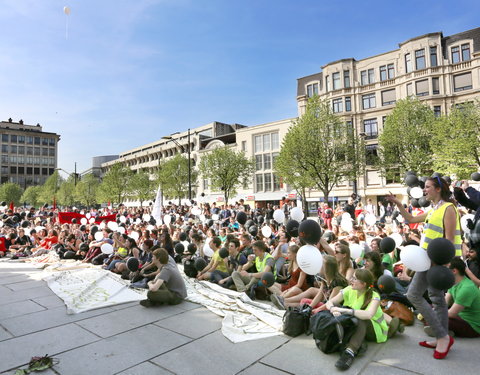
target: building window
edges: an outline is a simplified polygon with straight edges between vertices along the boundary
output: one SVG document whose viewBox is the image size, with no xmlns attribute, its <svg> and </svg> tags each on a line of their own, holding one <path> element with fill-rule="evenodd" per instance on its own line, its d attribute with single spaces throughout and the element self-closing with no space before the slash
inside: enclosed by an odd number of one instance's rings
<svg viewBox="0 0 480 375">
<path fill-rule="evenodd" d="M 361 85 L 365 85 L 368 84 L 367 71 L 365 70 L 363 71 L 361 71 Z"/>
<path fill-rule="evenodd" d="M 382 99 L 382 106 L 390 105 L 395 103 L 396 101 L 396 93 L 395 89 L 391 89 L 391 90 L 382 91 L 381 93 Z"/>
<path fill-rule="evenodd" d="M 341 85 L 341 82 L 340 73 L 338 72 L 334 73 L 332 75 L 333 90 L 337 90 L 340 89 Z"/>
<path fill-rule="evenodd" d="M 20 164 L 24 164 L 24 156 L 18 156 L 17 159 L 18 159 L 18 163 Z"/>
<path fill-rule="evenodd" d="M 25 152 L 25 146 L 18 146 L 18 153 L 20 154 L 24 154 Z"/>
<path fill-rule="evenodd" d="M 15 145 L 11 145 L 10 147 L 10 151 L 11 153 L 15 153 L 16 155 L 17 151 L 17 146 Z"/>
<path fill-rule="evenodd" d="M 387 65 L 387 69 L 388 79 L 393 79 L 395 76 L 395 68 L 393 63 Z"/>
<path fill-rule="evenodd" d="M 33 137 L 29 136 L 26 136 L 26 143 L 29 144 L 33 144 Z"/>
<path fill-rule="evenodd" d="M 263 155 L 263 169 L 266 170 L 272 169 L 270 168 L 272 167 L 271 160 L 271 154 L 268 153 Z"/>
<path fill-rule="evenodd" d="M 345 110 L 346 112 L 350 112 L 351 110 L 351 97 L 345 97 Z"/>
<path fill-rule="evenodd" d="M 419 49 L 421 50 L 416 50 L 415 53 L 416 70 L 426 69 L 425 54 L 425 50 L 423 49 Z"/>
<path fill-rule="evenodd" d="M 368 69 L 368 83 L 371 84 L 375 82 L 375 78 L 374 69 Z"/>
<path fill-rule="evenodd" d="M 35 147 L 34 150 L 34 155 L 36 156 L 40 156 L 40 149 L 39 147 Z"/>
<path fill-rule="evenodd" d="M 431 48 L 430 46 L 430 65 L 431 67 L 435 67 L 438 65 L 437 54 L 437 48 L 436 46 L 432 46 Z"/>
<path fill-rule="evenodd" d="M 330 92 L 329 83 L 329 78 L 328 74 L 325 78 L 325 85 L 327 93 L 329 90 Z"/>
<path fill-rule="evenodd" d="M 39 167 L 35 167 L 34 169 L 34 173 L 35 175 L 39 175 L 40 173 L 40 168 Z"/>
<path fill-rule="evenodd" d="M 367 165 L 374 165 L 377 163 L 378 157 L 378 145 L 374 144 L 375 145 L 366 145 L 365 155 L 366 159 L 366 161 L 365 159 Z"/>
<path fill-rule="evenodd" d="M 2 155 L 1 159 L 2 163 L 8 163 L 9 159 L 8 155 Z"/>
<path fill-rule="evenodd" d="M 440 117 L 441 115 L 441 106 L 434 106 L 433 108 L 435 118 L 436 117 Z"/>
<path fill-rule="evenodd" d="M 8 174 L 8 167 L 6 166 L 2 166 L 1 169 L 1 173 L 2 175 L 7 174 Z"/>
<path fill-rule="evenodd" d="M 460 61 L 460 54 L 459 47 L 457 46 L 451 48 L 452 62 L 453 64 L 461 62 Z"/>
<path fill-rule="evenodd" d="M 246 142 L 247 143 L 246 141 L 242 141 L 242 151 L 245 152 L 247 151 L 247 146 Z M 54 151 L 54 149 L 50 149 L 50 151 Z M 50 156 L 54 156 L 54 153 L 53 155 L 51 154 Z"/>
<path fill-rule="evenodd" d="M 25 168 L 23 167 L 18 167 L 18 174 L 24 174 L 25 172 Z"/>
<path fill-rule="evenodd" d="M 344 73 L 344 87 L 346 88 L 350 88 L 350 71 L 348 70 L 346 70 L 342 73 Z"/>
<path fill-rule="evenodd" d="M 335 113 L 343 112 L 343 101 L 340 97 L 339 99 L 335 99 L 332 101 L 333 111 Z"/>
<path fill-rule="evenodd" d="M 31 167 L 27 167 L 26 170 L 27 170 L 27 174 L 31 175 L 33 172 L 33 168 Z"/>
<path fill-rule="evenodd" d="M 33 147 L 27 147 L 27 155 L 33 155 Z"/>
<path fill-rule="evenodd" d="M 55 146 L 55 139 L 53 138 L 49 138 L 49 145 L 51 146 Z"/>
<path fill-rule="evenodd" d="M 255 190 L 256 192 L 260 192 L 264 190 L 263 187 L 263 174 L 256 174 L 255 177 Z"/>
<path fill-rule="evenodd" d="M 424 79 L 426 80 L 417 81 L 415 82 L 416 86 L 416 95 L 419 96 L 424 96 L 429 95 L 429 88 L 428 79 Z"/>
<path fill-rule="evenodd" d="M 432 93 L 435 95 L 440 93 L 439 84 L 439 78 L 437 77 L 433 77 L 432 80 Z"/>
<path fill-rule="evenodd" d="M 42 138 L 42 145 L 47 146 L 48 146 L 48 138 Z"/>
<path fill-rule="evenodd" d="M 272 150 L 278 150 L 279 148 L 279 134 L 277 133 L 271 133 L 271 138 L 272 136 L 271 142 L 272 146 Z"/>
<path fill-rule="evenodd" d="M 273 190 L 276 191 L 280 190 L 282 186 L 280 177 L 278 175 L 274 174 L 273 175 Z"/>
<path fill-rule="evenodd" d="M 406 53 L 408 54 L 405 54 L 405 69 L 406 73 L 408 73 L 412 71 L 412 66 L 411 57 L 410 53 Z"/>
<path fill-rule="evenodd" d="M 25 142 L 25 136 L 18 136 L 18 143 L 24 144 Z"/>
<path fill-rule="evenodd" d="M 472 89 L 472 76 L 471 72 L 468 73 L 460 74 L 453 77 L 454 79 L 454 91 L 457 92 Z"/>
<path fill-rule="evenodd" d="M 34 144 L 36 145 L 40 145 L 40 137 L 34 137 Z"/>
<path fill-rule="evenodd" d="M 11 166 L 10 169 L 10 173 L 12 174 L 16 174 L 17 172 L 17 167 L 15 166 Z"/>
<path fill-rule="evenodd" d="M 255 161 L 256 171 L 258 171 L 262 169 L 262 155 L 256 155 L 255 157 Z"/>
<path fill-rule="evenodd" d="M 263 151 L 270 151 L 270 134 L 264 134 L 263 137 Z"/>
<path fill-rule="evenodd" d="M 11 135 L 10 137 L 10 141 L 13 143 L 17 143 L 17 135 Z"/>
<path fill-rule="evenodd" d="M 7 142 L 9 141 L 9 137 L 8 134 L 2 134 L 2 142 Z"/>
<path fill-rule="evenodd" d="M 413 87 L 412 83 L 410 83 L 406 85 L 407 91 L 407 96 L 409 96 L 413 95 Z"/>
<path fill-rule="evenodd" d="M 366 139 L 370 139 L 375 138 L 378 136 L 378 131 L 377 120 L 375 119 L 366 119 L 368 120 L 364 120 L 364 132 L 366 135 Z"/>
<path fill-rule="evenodd" d="M 362 96 L 363 109 L 366 109 L 375 108 L 376 106 L 375 94 L 368 94 Z"/>
<path fill-rule="evenodd" d="M 254 151 L 255 153 L 260 152 L 262 152 L 262 136 L 255 136 L 254 139 Z"/>
<path fill-rule="evenodd" d="M 307 95 L 309 98 L 315 96 L 313 95 L 318 95 L 318 83 L 314 83 L 314 84 L 307 85 Z"/>
<path fill-rule="evenodd" d="M 470 45 L 468 44 L 463 44 L 462 46 L 461 44 L 462 56 L 462 61 L 466 61 L 470 60 Z"/>
<path fill-rule="evenodd" d="M 9 151 L 9 146 L 6 144 L 2 144 L 2 149 L 1 147 L 2 153 L 8 153 Z"/>
<path fill-rule="evenodd" d="M 265 191 L 272 191 L 272 177 L 271 173 L 267 173 L 265 174 L 264 175 L 264 185 Z"/>
<path fill-rule="evenodd" d="M 383 81 L 387 80 L 387 69 L 386 65 L 382 65 L 384 66 L 380 66 L 380 81 Z"/>
</svg>

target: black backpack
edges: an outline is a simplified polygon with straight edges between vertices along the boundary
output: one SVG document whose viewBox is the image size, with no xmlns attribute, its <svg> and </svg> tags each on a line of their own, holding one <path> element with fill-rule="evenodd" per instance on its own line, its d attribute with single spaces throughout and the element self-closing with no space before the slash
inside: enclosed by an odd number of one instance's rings
<svg viewBox="0 0 480 375">
<path fill-rule="evenodd" d="M 343 350 L 355 331 L 358 323 L 358 319 L 349 315 L 341 315 L 337 317 L 334 317 L 331 312 L 324 310 L 326 311 L 321 311 L 311 317 L 310 322 L 310 330 L 312 333 L 317 347 L 323 352 L 327 354 Z"/>
<path fill-rule="evenodd" d="M 302 305 L 304 306 L 289 307 L 285 313 L 283 319 L 283 333 L 289 336 L 294 337 L 298 336 L 307 332 L 309 328 L 309 321 L 312 308 L 308 305 Z"/>
<path fill-rule="evenodd" d="M 190 259 L 186 259 L 184 262 L 184 271 L 185 275 L 189 277 L 194 278 L 197 276 L 198 272 L 196 268 L 195 267 L 195 259 L 197 258 L 192 258 Z"/>
</svg>

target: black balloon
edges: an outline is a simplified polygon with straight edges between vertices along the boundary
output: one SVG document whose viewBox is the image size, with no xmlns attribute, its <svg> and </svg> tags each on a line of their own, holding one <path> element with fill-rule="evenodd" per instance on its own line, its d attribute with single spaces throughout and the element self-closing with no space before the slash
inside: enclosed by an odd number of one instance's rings
<svg viewBox="0 0 480 375">
<path fill-rule="evenodd" d="M 187 233 L 183 232 L 181 232 L 179 236 L 180 241 L 186 241 L 187 239 Z"/>
<path fill-rule="evenodd" d="M 4 201 L 2 201 L 0 205 L 2 206 L 6 206 L 8 204 Z"/>
<path fill-rule="evenodd" d="M 418 180 L 417 176 L 413 175 L 409 174 L 411 175 L 407 175 L 404 181 L 407 186 L 412 187 L 417 186 L 418 182 Z"/>
<path fill-rule="evenodd" d="M 298 221 L 292 219 L 288 221 L 286 225 L 286 232 L 292 237 L 298 237 L 298 229 L 300 225 Z"/>
<path fill-rule="evenodd" d="M 176 253 L 179 254 L 183 254 L 185 250 L 185 248 L 183 244 L 179 242 L 179 243 L 176 244 L 174 248 Z"/>
<path fill-rule="evenodd" d="M 420 208 L 421 207 L 418 201 L 418 199 L 412 198 L 410 201 L 410 202 L 412 206 L 412 207 L 416 208 Z"/>
<path fill-rule="evenodd" d="M 197 247 L 194 243 L 190 243 L 187 247 L 187 251 L 191 254 L 192 254 L 192 255 L 196 253 L 197 249 Z"/>
<path fill-rule="evenodd" d="M 223 247 L 219 250 L 219 254 L 220 258 L 224 259 L 225 258 L 229 256 L 229 253 L 227 248 Z"/>
<path fill-rule="evenodd" d="M 395 250 L 396 246 L 395 240 L 389 237 L 384 237 L 380 242 L 380 251 L 383 253 L 389 253 Z"/>
<path fill-rule="evenodd" d="M 246 221 L 244 225 L 244 226 L 247 230 L 251 227 L 249 226 L 255 225 L 254 221 L 250 219 Z"/>
<path fill-rule="evenodd" d="M 209 219 L 206 223 L 208 227 L 212 227 L 214 225 L 214 221 L 213 219 Z"/>
<path fill-rule="evenodd" d="M 430 206 L 430 201 L 428 201 L 428 199 L 424 196 L 420 198 L 419 198 L 418 202 L 420 206 L 425 208 L 429 206 Z"/>
<path fill-rule="evenodd" d="M 207 265 L 207 263 L 205 259 L 200 257 L 196 259 L 194 265 L 196 270 L 198 271 L 202 271 Z"/>
<path fill-rule="evenodd" d="M 405 177 L 403 178 L 405 178 L 410 175 L 412 175 L 416 176 L 416 173 L 413 171 L 408 171 L 405 173 Z"/>
<path fill-rule="evenodd" d="M 452 180 L 451 180 L 450 176 L 444 176 L 443 179 L 448 183 L 446 184 L 450 185 L 452 184 Z"/>
<path fill-rule="evenodd" d="M 95 225 L 90 228 L 90 233 L 93 235 L 99 230 L 98 226 Z"/>
<path fill-rule="evenodd" d="M 245 212 L 244 211 L 240 211 L 237 213 L 236 220 L 237 222 L 242 225 L 246 223 L 247 219 L 247 216 Z"/>
<path fill-rule="evenodd" d="M 29 221 L 26 220 L 22 222 L 21 226 L 24 228 L 30 227 L 28 226 L 30 225 Z"/>
<path fill-rule="evenodd" d="M 407 194 L 410 198 L 411 195 L 410 192 L 412 188 L 412 187 L 409 186 L 407 189 Z"/>
<path fill-rule="evenodd" d="M 134 272 L 138 271 L 139 267 L 139 261 L 138 259 L 134 257 L 131 257 L 127 259 L 126 264 L 127 268 L 132 272 Z"/>
<path fill-rule="evenodd" d="M 388 275 L 382 275 L 382 276 L 378 278 L 377 285 L 380 291 L 385 294 L 389 294 L 395 292 L 396 288 L 395 282 L 394 278 Z"/>
<path fill-rule="evenodd" d="M 479 172 L 475 172 L 471 174 L 471 179 L 474 181 L 480 181 L 480 174 Z"/>
<path fill-rule="evenodd" d="M 260 215 L 258 216 L 257 217 L 257 221 L 259 225 L 260 223 L 260 225 L 264 223 L 264 217 Z"/>
<path fill-rule="evenodd" d="M 455 283 L 455 277 L 452 271 L 448 267 L 437 265 L 430 268 L 427 272 L 427 281 L 430 286 L 436 289 L 442 290 L 446 290 L 452 287 Z"/>
<path fill-rule="evenodd" d="M 449 263 L 455 255 L 455 248 L 452 242 L 445 238 L 436 238 L 429 243 L 427 249 L 427 253 L 429 257 L 435 264 L 440 265 L 444 265 Z"/>
<path fill-rule="evenodd" d="M 268 288 L 272 286 L 274 284 L 275 280 L 273 273 L 269 272 L 267 272 L 262 275 L 261 282 L 263 285 L 264 286 Z"/>
<path fill-rule="evenodd" d="M 440 177 L 441 179 L 442 175 L 442 174 L 438 172 L 435 172 L 432 174 L 432 178 Z"/>
<path fill-rule="evenodd" d="M 303 221 L 300 225 L 298 229 L 299 238 L 303 241 L 308 244 L 314 245 L 318 243 L 321 237 L 322 233 L 320 226 L 316 221 L 307 219 Z"/>
<path fill-rule="evenodd" d="M 253 236 L 257 236 L 258 232 L 258 227 L 255 225 L 253 225 L 248 228 L 248 232 Z"/>
</svg>

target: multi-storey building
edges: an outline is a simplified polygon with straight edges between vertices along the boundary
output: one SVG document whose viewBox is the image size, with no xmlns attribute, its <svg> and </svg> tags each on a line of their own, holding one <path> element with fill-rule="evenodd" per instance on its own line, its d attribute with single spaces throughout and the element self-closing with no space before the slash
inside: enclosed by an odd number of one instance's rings
<svg viewBox="0 0 480 375">
<path fill-rule="evenodd" d="M 393 109 L 397 100 L 413 95 L 430 105 L 437 115 L 447 114 L 454 105 L 479 98 L 480 88 L 480 28 L 471 30 L 449 36 L 445 36 L 440 32 L 419 36 L 400 43 L 398 49 L 359 60 L 348 58 L 332 62 L 321 67 L 321 72 L 298 79 L 297 93 L 298 115 L 304 114 L 308 98 L 316 94 L 322 98 L 330 101 L 333 111 L 342 117 L 356 129 L 357 133 L 365 137 L 366 143 L 367 164 L 377 153 L 378 136 L 382 129 L 386 117 Z M 355 185 L 361 195 L 373 198 L 383 196 L 390 190 L 398 195 L 406 192 L 404 187 L 384 179 L 371 165 L 367 165 L 367 171 L 364 177 L 356 184 L 352 181 L 347 181 L 335 189 L 333 194 L 344 199 L 351 194 Z"/>
<path fill-rule="evenodd" d="M 103 155 L 101 156 L 97 156 L 92 158 L 92 166 L 88 169 L 80 173 L 80 178 L 82 178 L 87 175 L 91 174 L 98 179 L 101 180 L 103 176 L 102 169 L 102 164 L 119 158 L 119 155 Z"/>
<path fill-rule="evenodd" d="M 19 184 L 23 189 L 29 186 L 43 184 L 48 177 L 53 174 L 57 166 L 57 158 L 58 152 L 57 145 L 61 135 L 55 133 L 43 132 L 41 124 L 33 125 L 28 125 L 24 124 L 22 119 L 15 123 L 11 118 L 9 120 L 0 122 L 1 146 L 1 158 L 0 183 L 11 182 Z"/>
</svg>

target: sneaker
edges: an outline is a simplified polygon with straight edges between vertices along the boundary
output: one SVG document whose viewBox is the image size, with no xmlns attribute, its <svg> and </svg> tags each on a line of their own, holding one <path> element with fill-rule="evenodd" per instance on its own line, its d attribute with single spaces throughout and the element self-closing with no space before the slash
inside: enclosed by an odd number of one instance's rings
<svg viewBox="0 0 480 375">
<path fill-rule="evenodd" d="M 255 300 L 256 298 L 255 290 L 257 285 L 255 284 L 251 286 L 248 291 L 245 292 L 251 300 Z"/>
<path fill-rule="evenodd" d="M 156 305 L 151 301 L 149 299 L 145 299 L 140 301 L 140 305 L 141 305 L 148 308 L 148 307 L 152 307 Z"/>
<path fill-rule="evenodd" d="M 282 310 L 286 310 L 286 308 L 284 304 L 284 298 L 280 296 L 273 294 L 269 297 L 272 302 L 278 309 Z"/>
<path fill-rule="evenodd" d="M 354 360 L 354 356 L 353 352 L 349 349 L 346 349 L 346 350 L 342 352 L 340 357 L 338 361 L 335 363 L 335 367 L 342 371 L 346 370 L 350 368 Z"/>
<path fill-rule="evenodd" d="M 357 352 L 355 356 L 357 356 L 357 357 L 362 355 L 365 354 L 368 349 L 368 343 L 365 341 L 364 341 L 361 346 Z"/>
</svg>

